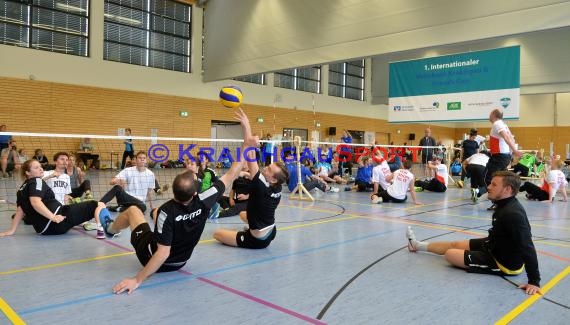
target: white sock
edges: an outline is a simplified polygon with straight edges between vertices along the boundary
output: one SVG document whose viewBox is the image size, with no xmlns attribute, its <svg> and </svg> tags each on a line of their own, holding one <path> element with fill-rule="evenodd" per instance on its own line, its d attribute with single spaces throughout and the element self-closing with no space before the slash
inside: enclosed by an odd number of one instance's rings
<svg viewBox="0 0 570 325">
<path fill-rule="evenodd" d="M 413 247 L 418 251 L 427 251 L 427 247 L 429 244 L 428 242 L 418 241 L 415 237 L 415 235 L 410 225 L 408 228 L 406 234 L 408 239 Z"/>
</svg>

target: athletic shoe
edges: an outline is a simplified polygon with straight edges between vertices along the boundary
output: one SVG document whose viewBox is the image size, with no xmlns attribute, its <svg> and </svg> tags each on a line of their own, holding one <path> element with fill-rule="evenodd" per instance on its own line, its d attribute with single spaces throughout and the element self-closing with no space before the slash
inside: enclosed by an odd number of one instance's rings
<svg viewBox="0 0 570 325">
<path fill-rule="evenodd" d="M 121 212 L 123 208 L 122 206 L 110 206 L 106 208 L 108 209 L 108 210 L 112 212 Z"/>
<path fill-rule="evenodd" d="M 415 192 L 422 192 L 424 191 L 423 187 L 421 187 L 415 186 L 414 188 Z"/>
<path fill-rule="evenodd" d="M 94 200 L 94 198 L 90 190 L 87 190 L 85 193 L 85 200 Z"/>
<path fill-rule="evenodd" d="M 169 188 L 170 187 L 166 184 L 164 185 L 160 188 L 156 190 L 156 194 L 159 195 L 161 195 L 166 192 Z"/>
<path fill-rule="evenodd" d="M 215 203 L 215 205 L 211 208 L 210 213 L 208 217 L 208 219 L 216 219 L 219 217 L 220 211 L 220 205 L 219 203 Z"/>
<path fill-rule="evenodd" d="M 79 197 L 75 198 L 71 198 L 69 202 L 69 206 L 70 205 L 81 203 L 81 198 Z"/>
<path fill-rule="evenodd" d="M 337 193 L 339 192 L 339 188 L 335 187 L 331 187 L 329 191 L 333 193 Z"/>
<path fill-rule="evenodd" d="M 407 244 L 409 252 L 417 252 L 417 249 L 415 245 L 414 247 L 414 242 L 417 242 L 415 235 L 410 225 L 407 227 L 406 236 L 408 240 L 408 244 Z"/>
<path fill-rule="evenodd" d="M 350 186 L 346 186 L 344 189 L 344 191 L 351 191 L 352 189 L 352 187 Z"/>
<path fill-rule="evenodd" d="M 101 227 L 96 223 L 87 221 L 89 222 L 84 222 L 82 226 L 83 226 L 84 230 L 87 231 L 97 230 Z"/>
<path fill-rule="evenodd" d="M 105 235 L 110 238 L 112 238 L 120 235 L 121 233 L 122 232 L 114 233 L 109 232 L 109 229 L 113 222 L 113 221 L 110 216 L 111 215 L 100 215 L 101 228 L 100 229 L 104 231 L 104 235 Z M 100 232 L 99 228 L 98 231 L 97 236 L 99 236 L 99 230 Z"/>
<path fill-rule="evenodd" d="M 373 204 L 378 204 L 383 202 L 383 198 L 378 196 L 374 196 L 371 201 L 372 201 Z"/>
<path fill-rule="evenodd" d="M 102 227 L 98 227 L 96 237 L 98 239 L 104 239 L 106 238 L 105 233 Z"/>
<path fill-rule="evenodd" d="M 464 182 L 460 180 L 459 179 L 456 183 L 459 188 L 463 188 L 464 186 Z"/>
<path fill-rule="evenodd" d="M 474 205 L 475 204 L 476 204 L 478 200 L 478 189 L 472 188 L 471 191 L 471 199 Z"/>
</svg>

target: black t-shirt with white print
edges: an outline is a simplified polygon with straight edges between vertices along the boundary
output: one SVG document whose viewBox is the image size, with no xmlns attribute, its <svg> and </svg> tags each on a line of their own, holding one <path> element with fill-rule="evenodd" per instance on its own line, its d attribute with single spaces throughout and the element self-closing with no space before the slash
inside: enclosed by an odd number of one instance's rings
<svg viewBox="0 0 570 325">
<path fill-rule="evenodd" d="M 251 190 L 247 207 L 247 216 L 250 230 L 260 230 L 272 225 L 275 223 L 275 211 L 281 199 L 281 186 L 275 187 L 270 185 L 260 171 L 253 177 L 252 181 Z"/>
<path fill-rule="evenodd" d="M 21 207 L 26 217 L 33 225 L 36 232 L 42 232 L 49 221 L 49 220 L 36 211 L 31 204 L 30 197 L 40 197 L 42 201 L 51 212 L 54 213 L 61 207 L 61 203 L 56 199 L 53 190 L 49 187 L 45 181 L 40 178 L 34 178 L 30 179 L 27 179 L 21 186 L 17 192 L 17 206 Z"/>
<path fill-rule="evenodd" d="M 211 208 L 225 191 L 225 186 L 222 181 L 218 180 L 213 183 L 213 186 L 194 197 L 187 206 L 173 200 L 170 200 L 162 205 L 157 212 L 157 221 L 154 230 L 154 235 L 158 243 L 162 245 L 171 247 L 169 256 L 164 264 L 186 262 L 190 257 L 201 236 Z"/>
</svg>

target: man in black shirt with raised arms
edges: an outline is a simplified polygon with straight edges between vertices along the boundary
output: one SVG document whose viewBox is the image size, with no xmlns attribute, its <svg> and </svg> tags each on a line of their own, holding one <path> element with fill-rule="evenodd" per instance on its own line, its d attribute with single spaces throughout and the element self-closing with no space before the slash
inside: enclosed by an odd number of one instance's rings
<svg viewBox="0 0 570 325">
<path fill-rule="evenodd" d="M 525 210 L 515 197 L 520 187 L 520 178 L 512 172 L 506 171 L 499 171 L 494 173 L 492 180 L 488 188 L 488 197 L 498 205 L 492 217 L 492 227 L 489 231 L 488 237 L 462 241 L 446 242 L 418 242 L 410 226 L 407 231 L 408 247 L 411 252 L 426 251 L 440 255 L 444 255 L 447 261 L 454 266 L 465 269 L 469 272 L 480 273 L 487 273 L 501 275 L 518 275 L 525 269 L 528 277 L 528 283 L 518 286 L 528 294 L 540 293 L 540 276 L 536 252 L 532 239 L 531 228 Z"/>
<path fill-rule="evenodd" d="M 249 228 L 243 231 L 239 231 L 224 229 L 218 229 L 214 232 L 213 238 L 226 245 L 230 246 L 254 249 L 259 249 L 266 248 L 276 236 L 275 215 L 275 211 L 280 201 L 281 197 L 282 184 L 286 182 L 288 177 L 288 170 L 282 162 L 274 162 L 260 170 L 255 158 L 255 151 L 249 150 L 247 162 L 250 174 L 253 175 L 251 183 L 249 198 L 246 210 L 240 213 L 241 220 L 248 224 Z M 251 140 L 248 142 L 254 142 L 257 140 Z"/>
<path fill-rule="evenodd" d="M 134 248 L 138 259 L 144 267 L 135 277 L 124 279 L 113 287 L 113 292 L 119 294 L 126 291 L 130 294 L 147 278 L 156 272 L 166 272 L 178 270 L 186 264 L 199 240 L 205 226 L 210 210 L 241 170 L 243 165 L 243 159 L 235 159 L 228 172 L 213 183 L 212 187 L 199 194 L 200 184 L 192 171 L 187 171 L 175 177 L 172 188 L 174 195 L 174 199 L 168 201 L 159 208 L 152 211 L 152 216 L 155 221 L 154 231 L 151 231 L 149 224 L 145 221 L 143 213 L 135 205 L 122 212 L 115 221 L 105 218 L 101 220 L 106 233 L 111 236 L 122 229 L 131 226 L 131 243 Z M 258 144 L 247 142 L 256 140 L 251 136 L 251 129 L 248 118 L 241 109 L 236 114 L 237 118 L 241 123 L 245 140 L 242 146 L 242 152 L 248 147 L 254 147 Z"/>
</svg>

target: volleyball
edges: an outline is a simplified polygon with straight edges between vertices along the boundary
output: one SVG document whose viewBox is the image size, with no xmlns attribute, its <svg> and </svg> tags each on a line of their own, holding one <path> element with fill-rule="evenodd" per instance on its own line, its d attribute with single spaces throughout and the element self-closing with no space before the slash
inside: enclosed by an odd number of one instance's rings
<svg viewBox="0 0 570 325">
<path fill-rule="evenodd" d="M 219 95 L 221 104 L 228 108 L 238 108 L 241 104 L 243 99 L 243 95 L 239 87 L 233 86 L 226 86 L 221 89 Z"/>
</svg>

